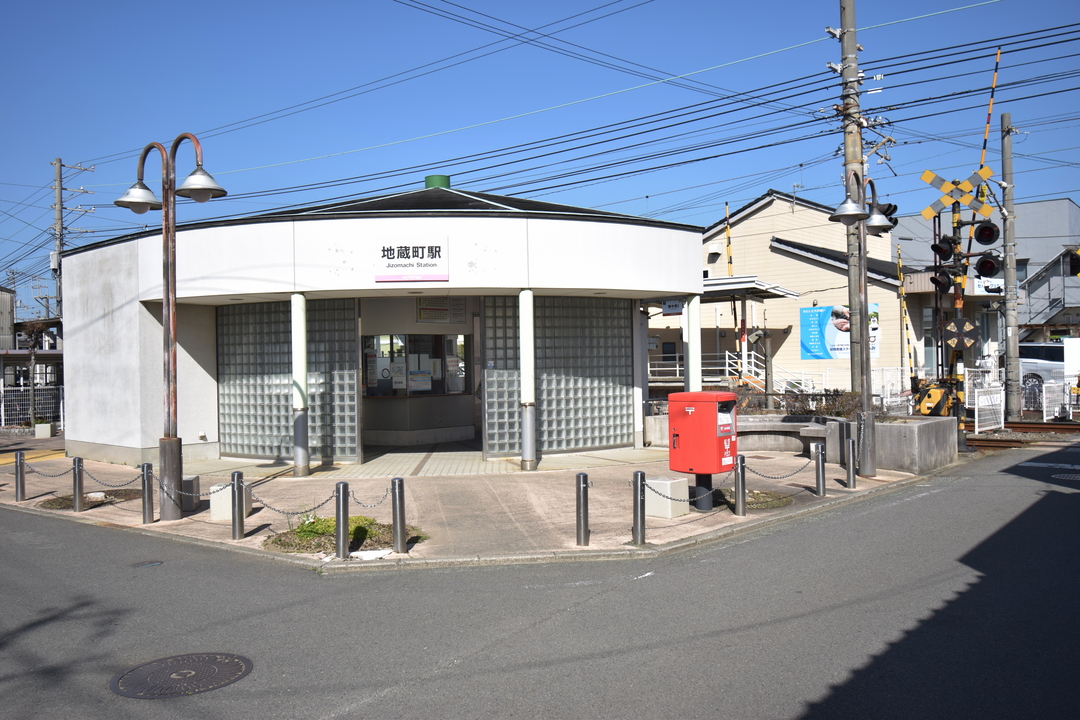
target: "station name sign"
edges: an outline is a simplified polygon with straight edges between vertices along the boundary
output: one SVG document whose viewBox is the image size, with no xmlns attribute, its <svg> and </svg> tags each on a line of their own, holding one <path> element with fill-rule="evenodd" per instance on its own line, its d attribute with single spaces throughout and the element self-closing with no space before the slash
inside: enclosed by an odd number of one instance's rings
<svg viewBox="0 0 1080 720">
<path fill-rule="evenodd" d="M 449 281 L 448 240 L 385 244 L 380 246 L 380 255 L 375 264 L 375 282 L 442 282 Z"/>
</svg>

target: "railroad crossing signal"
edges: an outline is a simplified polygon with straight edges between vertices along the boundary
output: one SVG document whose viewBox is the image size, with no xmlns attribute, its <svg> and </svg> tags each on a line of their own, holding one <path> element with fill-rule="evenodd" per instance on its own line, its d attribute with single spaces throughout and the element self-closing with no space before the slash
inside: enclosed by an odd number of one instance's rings
<svg viewBox="0 0 1080 720">
<path fill-rule="evenodd" d="M 944 332 L 944 341 L 950 348 L 963 350 L 969 348 L 976 343 L 977 337 L 975 325 L 969 320 L 965 318 L 951 320 L 945 327 Z"/>
<path fill-rule="evenodd" d="M 945 180 L 929 170 L 925 171 L 920 179 L 944 193 L 940 199 L 922 211 L 921 215 L 927 220 L 931 220 L 943 210 L 954 202 L 958 202 L 969 207 L 974 211 L 984 217 L 989 217 L 992 212 L 991 206 L 975 198 L 973 194 L 976 187 L 993 175 L 993 171 L 988 167 L 984 166 L 965 181 L 955 184 Z"/>
</svg>

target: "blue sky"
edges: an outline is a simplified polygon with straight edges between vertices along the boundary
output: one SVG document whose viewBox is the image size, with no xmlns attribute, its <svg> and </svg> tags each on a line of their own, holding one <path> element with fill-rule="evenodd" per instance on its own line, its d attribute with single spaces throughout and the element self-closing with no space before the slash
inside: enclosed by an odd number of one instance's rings
<svg viewBox="0 0 1080 720">
<path fill-rule="evenodd" d="M 231 194 L 223 201 L 178 207 L 178 221 L 258 213 L 284 206 L 421 187 L 426 173 L 450 174 L 455 186 L 708 226 L 771 187 L 833 206 L 841 200 L 837 77 L 825 64 L 839 61 L 840 46 L 823 28 L 839 26 L 839 3 L 810 0 L 740 3 L 693 0 L 549 0 L 543 3 L 424 0 L 346 0 L 306 3 L 269 1 L 175 4 L 105 0 L 94 4 L 59 2 L 6 8 L 0 38 L 6 108 L 0 119 L 5 148 L 0 171 L 0 283 L 20 289 L 20 320 L 36 313 L 32 278 L 48 278 L 54 157 L 95 172 L 65 171 L 65 187 L 94 193 L 65 193 L 66 214 L 67 243 L 79 246 L 161 223 L 159 214 L 136 216 L 111 204 L 135 180 L 137 152 L 151 140 L 168 144 L 181 132 L 194 132 L 203 142 L 205 167 Z M 861 66 L 867 70 L 863 111 L 890 121 L 879 130 L 897 141 L 886 164 L 869 161 L 879 192 L 914 214 L 938 198 L 918 177 L 925 169 L 964 179 L 978 167 L 994 67 L 993 46 L 1003 46 L 986 164 L 1000 173 L 998 118 L 1008 111 L 1021 132 L 1014 141 L 1017 200 L 1080 196 L 1080 26 L 1080 4 L 1056 0 L 968 2 L 857 0 Z M 179 150 L 179 179 L 195 166 L 187 145 Z M 145 177 L 156 191 L 161 164 L 151 156 Z"/>
</svg>

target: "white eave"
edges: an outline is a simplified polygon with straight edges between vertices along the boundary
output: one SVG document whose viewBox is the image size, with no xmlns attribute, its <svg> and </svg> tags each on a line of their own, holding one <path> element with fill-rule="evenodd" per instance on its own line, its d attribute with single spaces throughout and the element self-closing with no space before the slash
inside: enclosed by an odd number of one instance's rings
<svg viewBox="0 0 1080 720">
<path fill-rule="evenodd" d="M 799 298 L 799 293 L 776 284 L 764 281 L 755 275 L 744 275 L 703 279 L 703 298 L 719 300 L 733 298 L 751 298 L 761 300 L 783 298 Z"/>
</svg>

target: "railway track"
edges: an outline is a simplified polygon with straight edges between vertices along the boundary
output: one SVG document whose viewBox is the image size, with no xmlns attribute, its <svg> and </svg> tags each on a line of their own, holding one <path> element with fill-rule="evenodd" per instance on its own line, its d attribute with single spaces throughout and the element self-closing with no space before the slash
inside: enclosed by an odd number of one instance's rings
<svg viewBox="0 0 1080 720">
<path fill-rule="evenodd" d="M 1021 433 L 1048 433 L 1071 434 L 1080 433 L 1080 423 L 1074 422 L 1068 422 L 1052 423 L 1028 421 L 1020 421 L 1016 422 L 1005 422 L 1005 431 Z"/>
<path fill-rule="evenodd" d="M 1021 421 L 1019 422 L 1006 422 L 1003 434 L 1008 436 L 995 433 L 983 435 L 968 435 L 966 441 L 969 448 L 980 449 L 996 449 L 1019 448 L 1033 442 L 1050 440 L 1047 436 L 1062 436 L 1062 440 L 1068 435 L 1080 434 L 1080 423 L 1073 422 L 1061 423 L 1052 423 Z"/>
<path fill-rule="evenodd" d="M 967 436 L 966 443 L 968 448 L 989 450 L 994 449 L 1001 449 L 1018 448 L 1026 446 L 1029 442 L 1024 440 L 1004 438 L 996 438 L 988 436 Z"/>
</svg>

